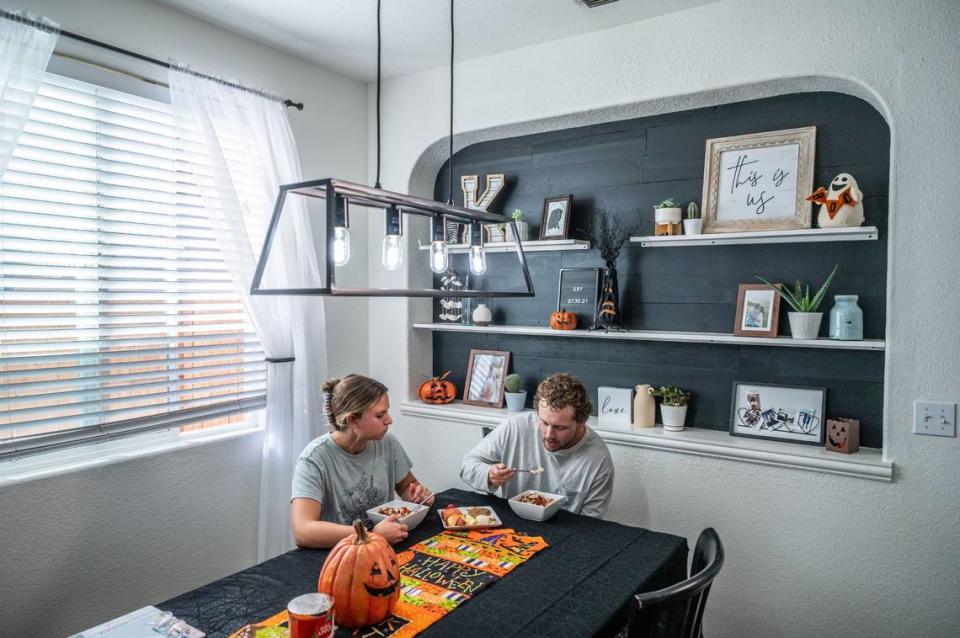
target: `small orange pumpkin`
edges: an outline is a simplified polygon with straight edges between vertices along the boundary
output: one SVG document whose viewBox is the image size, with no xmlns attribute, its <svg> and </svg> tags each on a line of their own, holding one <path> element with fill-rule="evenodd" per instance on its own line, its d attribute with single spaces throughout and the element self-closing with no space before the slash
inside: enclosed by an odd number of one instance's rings
<svg viewBox="0 0 960 638">
<path fill-rule="evenodd" d="M 561 310 L 552 313 L 550 316 L 549 323 L 550 327 L 555 330 L 572 330 L 576 328 L 577 323 L 577 319 L 574 313 L 565 310 Z"/>
<path fill-rule="evenodd" d="M 457 389 L 454 383 L 445 379 L 452 371 L 447 371 L 441 376 L 436 376 L 420 385 L 418 395 L 422 401 L 431 404 L 444 404 L 451 403 L 455 398 L 457 394 Z"/>
<path fill-rule="evenodd" d="M 353 628 L 371 625 L 382 621 L 391 614 L 400 596 L 400 575 L 396 554 L 384 537 L 379 534 L 367 531 L 360 519 L 353 522 L 354 533 L 338 542 L 325 560 L 319 576 L 318 592 L 333 595 L 335 621 L 338 625 Z"/>
</svg>

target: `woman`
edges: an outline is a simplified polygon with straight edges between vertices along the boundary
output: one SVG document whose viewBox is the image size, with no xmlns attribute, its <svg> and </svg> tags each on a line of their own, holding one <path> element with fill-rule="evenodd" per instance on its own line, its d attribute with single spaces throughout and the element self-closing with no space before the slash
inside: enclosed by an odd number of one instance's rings
<svg viewBox="0 0 960 638">
<path fill-rule="evenodd" d="M 392 500 L 394 490 L 406 501 L 432 505 L 433 497 L 428 489 L 418 482 L 411 472 L 411 462 L 401 445 L 387 430 L 392 421 L 386 386 L 363 375 L 352 374 L 341 379 L 331 378 L 324 383 L 326 417 L 332 431 L 315 439 L 301 453 L 294 471 L 291 507 L 294 539 L 299 547 L 312 548 L 331 547 L 352 532 L 351 524 L 356 519 L 366 519 L 366 510 Z M 407 526 L 397 521 L 398 516 L 391 516 L 371 528 L 393 544 L 407 538 Z"/>
</svg>

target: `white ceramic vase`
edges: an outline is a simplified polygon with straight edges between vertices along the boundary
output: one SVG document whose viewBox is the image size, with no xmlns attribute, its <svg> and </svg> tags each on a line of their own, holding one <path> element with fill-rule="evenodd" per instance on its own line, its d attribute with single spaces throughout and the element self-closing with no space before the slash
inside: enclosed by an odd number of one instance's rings
<svg viewBox="0 0 960 638">
<path fill-rule="evenodd" d="M 472 318 L 475 325 L 482 326 L 489 326 L 492 320 L 492 313 L 490 309 L 486 304 L 480 303 L 474 310 L 472 314 Z"/>
<path fill-rule="evenodd" d="M 509 392 L 505 392 L 504 394 L 506 402 L 507 411 L 511 413 L 522 412 L 524 409 L 527 393 L 526 391 L 516 392 L 517 393 Z"/>
<path fill-rule="evenodd" d="M 673 208 L 655 208 L 655 222 L 658 224 L 677 224 L 681 222 L 682 216 L 681 208 L 677 207 Z"/>
<path fill-rule="evenodd" d="M 694 219 L 683 219 L 684 230 L 684 234 L 689 235 L 697 235 L 701 234 L 702 228 L 702 219 L 698 218 Z"/>
<path fill-rule="evenodd" d="M 817 339 L 823 314 L 822 312 L 789 312 L 788 317 L 791 329 L 791 336 L 795 339 Z"/>
<path fill-rule="evenodd" d="M 528 240 L 529 234 L 529 224 L 523 220 L 519 222 L 515 222 L 520 241 L 524 241 Z M 514 235 L 513 228 L 508 224 L 506 228 L 507 241 L 514 241 Z"/>
<path fill-rule="evenodd" d="M 664 430 L 671 432 L 678 432 L 684 430 L 685 418 L 688 406 L 687 405 L 677 406 L 666 405 L 661 403 L 661 411 Z"/>
</svg>

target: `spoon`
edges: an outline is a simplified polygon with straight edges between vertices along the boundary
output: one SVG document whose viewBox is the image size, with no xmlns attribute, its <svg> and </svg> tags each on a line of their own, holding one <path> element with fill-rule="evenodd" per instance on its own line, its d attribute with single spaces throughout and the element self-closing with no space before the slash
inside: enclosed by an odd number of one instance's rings
<svg viewBox="0 0 960 638">
<path fill-rule="evenodd" d="M 515 472 L 526 472 L 535 475 L 541 474 L 545 471 L 543 467 L 539 466 L 536 468 L 530 469 L 514 468 L 511 469 Z"/>
</svg>

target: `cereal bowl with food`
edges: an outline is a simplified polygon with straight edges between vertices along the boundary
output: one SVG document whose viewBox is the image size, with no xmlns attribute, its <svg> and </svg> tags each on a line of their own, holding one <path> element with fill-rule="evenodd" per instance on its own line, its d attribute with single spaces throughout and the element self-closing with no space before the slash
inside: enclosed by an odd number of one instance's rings
<svg viewBox="0 0 960 638">
<path fill-rule="evenodd" d="M 408 530 L 412 530 L 423 521 L 430 509 L 428 505 L 421 505 L 397 499 L 367 510 L 367 515 L 374 524 L 381 522 L 391 515 L 398 515 L 398 521 L 407 525 Z"/>
<path fill-rule="evenodd" d="M 564 496 L 535 490 L 527 490 L 507 501 L 515 514 L 525 519 L 537 521 L 545 521 L 559 511 L 566 500 Z"/>
</svg>

